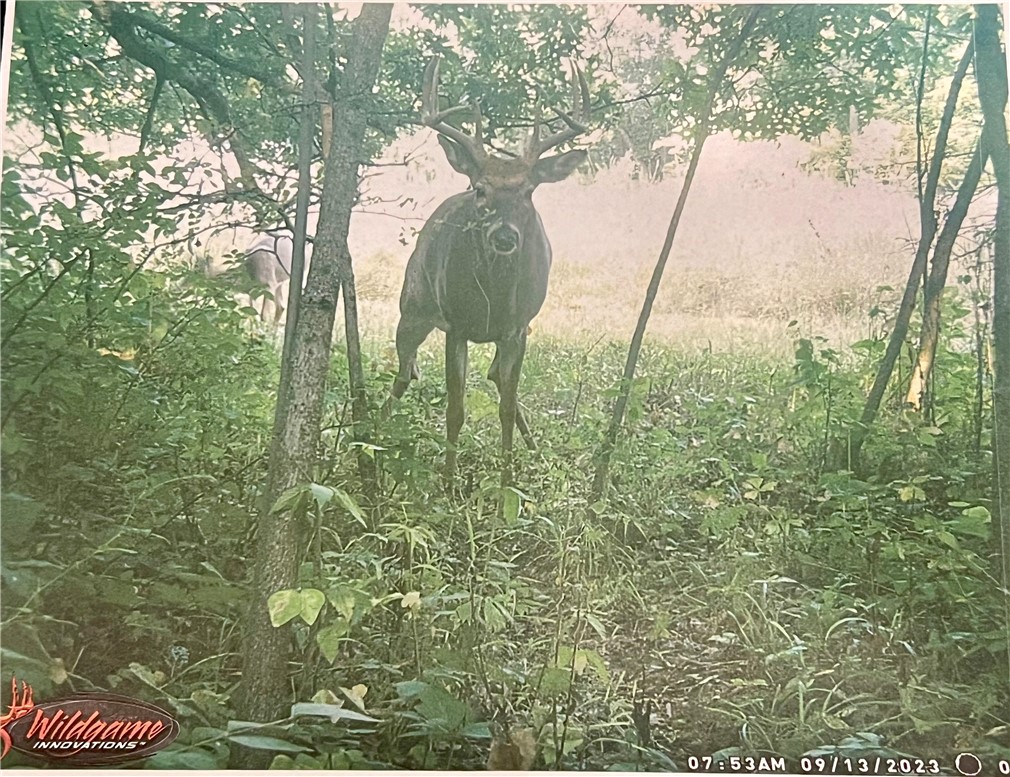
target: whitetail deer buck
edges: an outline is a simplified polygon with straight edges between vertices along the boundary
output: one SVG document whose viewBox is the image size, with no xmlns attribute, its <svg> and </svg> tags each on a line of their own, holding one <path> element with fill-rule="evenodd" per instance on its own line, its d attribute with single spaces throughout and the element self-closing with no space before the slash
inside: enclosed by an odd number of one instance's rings
<svg viewBox="0 0 1010 777">
<path fill-rule="evenodd" d="M 417 376 L 416 351 L 435 327 L 446 333 L 447 435 L 446 479 L 451 484 L 456 469 L 456 445 L 464 417 L 464 394 L 469 342 L 495 342 L 496 352 L 487 377 L 498 386 L 504 460 L 503 483 L 511 481 L 513 430 L 517 425 L 529 449 L 536 446 L 516 397 L 530 322 L 538 313 L 546 297 L 552 253 L 543 225 L 531 197 L 538 184 L 560 181 L 570 175 L 588 156 L 585 150 L 574 150 L 540 159 L 543 153 L 584 133 L 589 114 L 589 90 L 580 69 L 572 65 L 572 113 L 554 111 L 565 127 L 541 139 L 541 113 L 538 101 L 532 131 L 521 154 L 511 159 L 490 155 L 484 146 L 479 108 L 462 105 L 438 111 L 438 57 L 428 62 L 423 81 L 421 122 L 439 133 L 437 138 L 454 170 L 469 177 L 470 189 L 447 199 L 436 209 L 419 234 L 415 250 L 408 261 L 400 299 L 400 318 L 395 337 L 400 367 L 384 409 L 385 416 Z M 447 117 L 472 109 L 475 131 L 472 136 L 446 122 Z"/>
</svg>

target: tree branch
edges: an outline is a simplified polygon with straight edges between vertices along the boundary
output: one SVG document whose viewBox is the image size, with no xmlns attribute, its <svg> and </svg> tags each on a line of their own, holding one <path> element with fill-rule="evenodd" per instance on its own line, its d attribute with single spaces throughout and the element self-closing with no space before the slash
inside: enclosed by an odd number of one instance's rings
<svg viewBox="0 0 1010 777">
<path fill-rule="evenodd" d="M 235 60 L 221 53 L 214 47 L 192 39 L 140 12 L 117 11 L 131 26 L 145 29 L 174 44 L 200 55 L 223 68 L 244 76 L 252 78 L 283 92 L 295 92 L 288 85 L 268 72 L 259 69 L 246 63 Z"/>
<path fill-rule="evenodd" d="M 125 55 L 153 70 L 158 77 L 175 82 L 189 93 L 200 107 L 205 116 L 218 125 L 223 140 L 227 139 L 246 184 L 255 187 L 255 171 L 233 124 L 227 100 L 210 82 L 195 75 L 185 67 L 173 61 L 162 51 L 141 39 L 134 25 L 135 16 L 102 0 L 93 0 L 92 6 L 99 18 L 122 48 Z"/>
</svg>

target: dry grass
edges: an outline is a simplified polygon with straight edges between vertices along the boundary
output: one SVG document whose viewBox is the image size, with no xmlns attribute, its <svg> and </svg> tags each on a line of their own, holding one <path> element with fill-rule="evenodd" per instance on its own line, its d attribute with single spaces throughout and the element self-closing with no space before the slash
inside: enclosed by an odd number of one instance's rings
<svg viewBox="0 0 1010 777">
<path fill-rule="evenodd" d="M 823 335 L 839 347 L 868 335 L 868 311 L 879 299 L 878 286 L 902 286 L 910 257 L 908 243 L 909 223 L 915 224 L 914 201 L 909 195 L 869 180 L 850 186 L 797 169 L 810 148 L 796 141 L 780 144 L 744 144 L 716 136 L 706 150 L 649 323 L 648 338 L 681 348 L 723 351 L 742 348 L 777 354 L 791 353 L 796 333 Z M 620 168 L 600 172 L 593 181 L 569 181 L 540 188 L 536 199 L 556 253 L 547 303 L 534 325 L 534 333 L 560 339 L 627 341 L 632 334 L 680 185 L 679 178 L 652 184 L 629 180 L 628 169 Z M 398 222 L 362 214 L 356 222 L 355 247 L 359 260 L 359 294 L 365 335 L 391 342 L 403 269 L 413 243 L 411 231 L 420 221 Z M 444 173 L 441 159 L 433 154 L 428 161 L 435 169 L 426 191 L 431 199 L 415 213 L 419 220 L 445 195 L 461 188 L 457 177 Z M 401 181 L 385 180 L 382 186 L 418 188 L 417 172 Z"/>
</svg>

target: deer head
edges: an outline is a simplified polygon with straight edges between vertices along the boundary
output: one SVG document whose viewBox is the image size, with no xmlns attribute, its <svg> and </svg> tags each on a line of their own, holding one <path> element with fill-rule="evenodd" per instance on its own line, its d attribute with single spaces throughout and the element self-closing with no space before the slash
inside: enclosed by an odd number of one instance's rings
<svg viewBox="0 0 1010 777">
<path fill-rule="evenodd" d="M 438 112 L 438 76 L 439 60 L 436 56 L 426 66 L 423 84 L 421 122 L 439 133 L 438 140 L 451 166 L 469 179 L 473 195 L 473 202 L 481 228 L 483 246 L 493 254 L 508 256 L 520 250 L 535 212 L 532 203 L 532 193 L 540 184 L 560 181 L 569 176 L 586 158 L 587 152 L 580 149 L 542 158 L 543 154 L 586 131 L 590 101 L 588 87 L 581 71 L 572 64 L 572 112 L 555 111 L 565 126 L 559 131 L 541 138 L 541 105 L 538 100 L 532 130 L 521 153 L 511 158 L 488 154 L 482 134 L 482 117 L 478 106 L 458 106 Z M 475 129 L 471 136 L 446 122 L 446 118 L 464 111 L 472 111 Z"/>
</svg>

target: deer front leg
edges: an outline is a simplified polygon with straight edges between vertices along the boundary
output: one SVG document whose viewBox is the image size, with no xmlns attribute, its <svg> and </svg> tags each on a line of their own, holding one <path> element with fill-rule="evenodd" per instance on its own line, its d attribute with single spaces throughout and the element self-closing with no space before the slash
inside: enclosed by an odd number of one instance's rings
<svg viewBox="0 0 1010 777">
<path fill-rule="evenodd" d="M 526 335 L 524 330 L 520 335 L 497 343 L 497 351 L 495 359 L 497 363 L 497 383 L 500 395 L 499 416 L 501 425 L 503 458 L 502 485 L 507 486 L 512 484 L 512 457 L 514 430 L 516 426 L 518 410 L 517 396 L 520 373 L 525 353 Z"/>
<path fill-rule="evenodd" d="M 384 404 L 382 410 L 382 420 L 388 419 L 394 402 L 402 396 L 408 387 L 412 379 L 416 379 L 419 373 L 416 364 L 416 355 L 419 347 L 435 327 L 426 321 L 414 320 L 401 316 L 396 333 L 396 346 L 399 363 L 398 372 L 390 391 L 390 395 Z"/>
<path fill-rule="evenodd" d="M 464 405 L 466 376 L 468 364 L 468 344 L 466 339 L 447 332 L 445 359 L 447 394 L 447 413 L 446 428 L 447 446 L 445 476 L 447 489 L 452 489 L 456 472 L 457 448 L 458 437 L 464 420 L 465 412 Z"/>
</svg>

